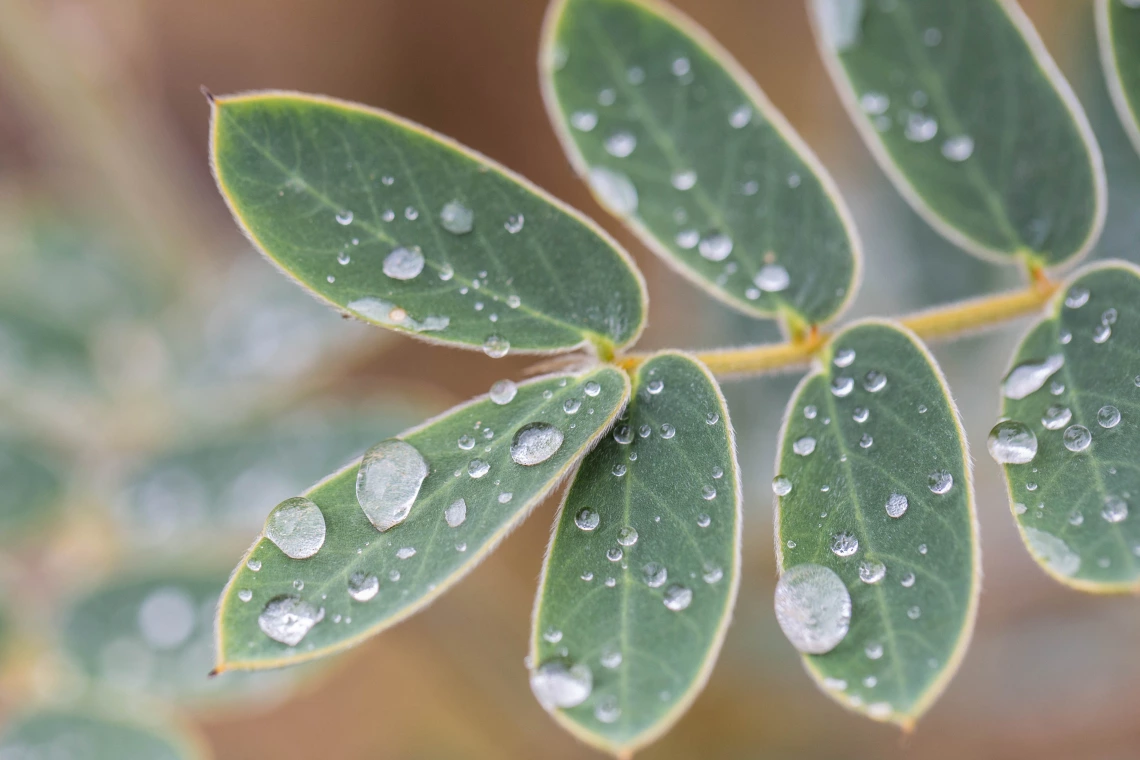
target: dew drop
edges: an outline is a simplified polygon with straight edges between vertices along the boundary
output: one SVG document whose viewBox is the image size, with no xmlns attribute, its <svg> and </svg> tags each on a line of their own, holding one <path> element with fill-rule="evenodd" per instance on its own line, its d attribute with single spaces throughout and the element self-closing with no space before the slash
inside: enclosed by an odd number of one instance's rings
<svg viewBox="0 0 1140 760">
<path fill-rule="evenodd" d="M 632 215 L 638 210 L 639 198 L 636 187 L 626 174 L 599 166 L 590 168 L 588 179 L 589 185 L 601 202 L 615 214 L 622 217 L 627 217 Z"/>
<path fill-rule="evenodd" d="M 1049 569 L 1058 574 L 1067 577 L 1074 575 L 1079 570 L 1081 563 L 1080 556 L 1075 552 L 1061 539 L 1049 533 L 1024 525 L 1023 530 L 1028 544 L 1033 554 L 1037 556 Z"/>
<path fill-rule="evenodd" d="M 246 566 L 253 572 L 257 572 L 261 570 L 262 564 L 260 560 L 255 559 L 251 559 L 247 561 Z"/>
<path fill-rule="evenodd" d="M 707 500 L 711 500 L 715 498 L 717 494 L 716 488 L 710 485 L 702 486 L 701 495 L 702 499 Z"/>
<path fill-rule="evenodd" d="M 788 494 L 792 489 L 792 482 L 787 478 L 782 476 L 778 476 L 772 480 L 772 491 L 778 496 L 783 496 Z"/>
<path fill-rule="evenodd" d="M 1085 427 L 1081 425 L 1070 425 L 1064 432 L 1062 438 L 1064 444 L 1067 449 L 1072 452 L 1081 452 L 1088 448 L 1092 439 L 1091 432 Z"/>
<path fill-rule="evenodd" d="M 612 431 L 612 436 L 615 442 L 622 445 L 629 445 L 633 440 L 634 432 L 630 426 L 625 424 L 617 424 Z"/>
<path fill-rule="evenodd" d="M 1069 308 L 1076 309 L 1082 307 L 1088 302 L 1090 295 L 1090 291 L 1086 288 L 1078 286 L 1073 286 L 1069 291 L 1065 299 L 1065 306 Z"/>
<path fill-rule="evenodd" d="M 869 418 L 869 410 L 864 407 L 856 407 L 853 411 L 852 419 L 857 423 L 861 424 L 866 422 Z"/>
<path fill-rule="evenodd" d="M 589 110 L 580 110 L 572 113 L 570 117 L 570 123 L 576 129 L 583 132 L 590 132 L 595 128 L 598 122 L 598 117 L 596 112 Z"/>
<path fill-rule="evenodd" d="M 617 541 L 621 546 L 628 547 L 635 545 L 638 540 L 638 533 L 636 529 L 630 526 L 624 526 L 619 531 Z"/>
<path fill-rule="evenodd" d="M 901 494 L 893 493 L 888 499 L 885 505 L 885 509 L 889 517 L 894 518 L 901 518 L 906 512 L 909 505 L 907 497 Z"/>
<path fill-rule="evenodd" d="M 336 220 L 341 226 L 346 226 L 352 223 L 354 216 L 352 211 L 348 210 L 342 210 L 335 215 Z"/>
<path fill-rule="evenodd" d="M 1068 425 L 1072 417 L 1072 413 L 1069 408 L 1058 405 L 1051 405 L 1045 412 L 1041 420 L 1042 425 L 1049 430 L 1058 430 Z"/>
<path fill-rule="evenodd" d="M 697 175 L 695 171 L 691 170 L 683 170 L 672 173 L 671 183 L 674 188 L 680 191 L 686 191 L 695 186 L 697 179 Z"/>
<path fill-rule="evenodd" d="M 549 460 L 560 448 L 564 439 L 563 433 L 557 428 L 545 422 L 532 422 L 524 426 L 517 431 L 513 439 L 510 450 L 512 460 L 517 464 L 525 466 L 533 466 Z"/>
<path fill-rule="evenodd" d="M 874 584 L 880 582 L 885 576 L 886 570 L 886 566 L 881 562 L 873 560 L 867 560 L 860 563 L 859 570 L 859 576 L 861 581 L 867 584 Z"/>
<path fill-rule="evenodd" d="M 468 465 L 468 476 L 474 479 L 479 479 L 485 476 L 490 471 L 490 464 L 483 460 L 477 459 L 472 459 Z"/>
<path fill-rule="evenodd" d="M 391 439 L 375 445 L 365 453 L 357 473 L 356 492 L 358 501 L 369 520 L 379 531 L 385 531 L 401 523 L 406 519 L 428 473 L 427 463 L 417 449 L 405 441 Z"/>
<path fill-rule="evenodd" d="M 642 571 L 642 579 L 650 588 L 657 588 L 663 586 L 666 582 L 668 578 L 667 568 L 656 562 L 650 562 L 643 566 Z"/>
<path fill-rule="evenodd" d="M 735 109 L 729 116 L 729 122 L 732 127 L 736 129 L 740 129 L 748 125 L 752 121 L 753 111 L 749 104 L 743 104 Z"/>
<path fill-rule="evenodd" d="M 425 262 L 422 253 L 418 247 L 407 248 L 399 247 L 388 253 L 383 262 L 383 273 L 393 279 L 404 281 L 414 279 L 422 272 Z"/>
<path fill-rule="evenodd" d="M 467 515 L 467 506 L 464 498 L 459 498 L 454 501 L 445 509 L 444 514 L 446 524 L 450 527 L 454 528 L 464 523 Z"/>
<path fill-rule="evenodd" d="M 326 523 L 322 512 L 314 502 L 304 497 L 293 497 L 283 501 L 275 507 L 266 521 L 265 534 L 279 549 L 292 559 L 304 559 L 314 556 L 323 546 L 326 535 Z"/>
<path fill-rule="evenodd" d="M 865 449 L 870 448 L 873 444 L 873 437 L 869 434 L 865 433 L 859 438 L 858 444 L 861 448 Z"/>
<path fill-rule="evenodd" d="M 348 578 L 348 592 L 352 599 L 358 602 L 367 602 L 374 598 L 377 594 L 379 590 L 379 580 L 376 575 L 368 574 L 361 572 L 355 572 Z"/>
<path fill-rule="evenodd" d="M 961 162 L 967 160 L 973 154 L 974 148 L 974 142 L 973 138 L 967 135 L 960 135 L 951 138 L 945 141 L 941 148 L 942 155 L 949 160 L 955 162 Z"/>
<path fill-rule="evenodd" d="M 563 404 L 563 411 L 567 414 L 573 414 L 578 412 L 581 406 L 581 400 L 577 398 L 567 398 Z"/>
<path fill-rule="evenodd" d="M 849 630 L 852 608 L 850 594 L 838 575 L 827 567 L 806 563 L 791 567 L 781 575 L 775 590 L 775 609 L 778 622 L 784 634 L 798 651 L 810 654 L 823 654 L 832 650 L 843 640 Z"/>
<path fill-rule="evenodd" d="M 816 445 L 816 439 L 810 436 L 806 436 L 796 440 L 793 444 L 793 452 L 800 456 L 807 456 L 814 452 Z"/>
<path fill-rule="evenodd" d="M 600 722 L 606 724 L 611 724 L 617 721 L 620 717 L 621 713 L 621 709 L 616 697 L 612 695 L 608 695 L 598 700 L 594 708 L 594 716 Z"/>
<path fill-rule="evenodd" d="M 300 643 L 312 628 L 324 618 L 324 608 L 317 609 L 295 595 L 277 596 L 268 602 L 258 618 L 258 626 L 270 639 L 293 647 Z"/>
<path fill-rule="evenodd" d="M 859 541 L 852 534 L 845 532 L 841 532 L 833 535 L 830 547 L 832 552 L 839 557 L 847 557 L 856 553 L 859 547 Z"/>
<path fill-rule="evenodd" d="M 238 597 L 242 602 L 247 603 L 252 600 L 253 595 L 252 590 L 248 589 L 241 589 L 238 593 Z"/>
<path fill-rule="evenodd" d="M 486 338 L 482 347 L 484 352 L 488 357 L 498 359 L 507 355 L 510 348 L 510 344 L 508 340 L 498 335 L 491 335 Z"/>
<path fill-rule="evenodd" d="M 606 152 L 615 157 L 620 158 L 628 157 L 635 149 L 637 145 L 637 138 L 630 132 L 624 130 L 613 133 L 605 140 L 604 145 Z"/>
<path fill-rule="evenodd" d="M 707 260 L 717 262 L 724 260 L 732 252 L 734 245 L 732 238 L 725 234 L 721 233 L 715 233 L 702 239 L 698 246 L 698 250 L 701 256 Z"/>
<path fill-rule="evenodd" d="M 930 473 L 928 477 L 928 485 L 929 489 L 932 493 L 940 495 L 945 494 L 950 491 L 953 485 L 953 477 L 951 473 L 943 468 Z"/>
<path fill-rule="evenodd" d="M 754 278 L 754 284 L 761 290 L 765 292 L 780 292 L 786 290 L 790 283 L 790 276 L 787 270 L 782 266 L 775 264 L 770 264 L 761 268 Z"/>
<path fill-rule="evenodd" d="M 853 378 L 846 376 L 840 376 L 833 379 L 830 387 L 831 392 L 834 396 L 842 398 L 850 395 L 854 388 L 854 382 Z"/>
<path fill-rule="evenodd" d="M 1060 354 L 1054 354 L 1042 361 L 1025 362 L 1012 369 L 1003 381 L 1002 390 L 1005 397 L 1017 400 L 1023 399 L 1041 389 L 1047 380 L 1064 366 L 1064 356 Z"/>
<path fill-rule="evenodd" d="M 856 357 L 856 353 L 854 349 L 848 348 L 844 348 L 836 351 L 833 362 L 836 367 L 845 368 L 851 365 L 854 361 Z"/>
<path fill-rule="evenodd" d="M 544 663 L 531 673 L 530 684 L 533 693 L 545 709 L 570 708 L 582 704 L 591 694 L 593 683 L 592 673 L 587 665 L 581 663 L 570 666 L 562 660 L 554 660 Z"/>
<path fill-rule="evenodd" d="M 1115 406 L 1107 405 L 1100 408 L 1097 417 L 1098 424 L 1102 427 L 1108 429 L 1115 427 L 1121 421 L 1121 413 Z"/>
<path fill-rule="evenodd" d="M 456 235 L 467 234 L 473 230 L 474 212 L 456 199 L 444 205 L 441 210 L 439 216 L 441 226 L 447 231 Z"/>
<path fill-rule="evenodd" d="M 508 379 L 496 381 L 492 386 L 489 393 L 489 397 L 492 402 L 498 405 L 504 405 L 508 404 L 515 398 L 518 389 L 516 384 L 512 381 Z"/>
<path fill-rule="evenodd" d="M 711 516 L 706 513 L 702 513 L 697 516 L 697 520 L 696 520 L 698 527 L 704 528 L 708 527 L 711 523 Z"/>
<path fill-rule="evenodd" d="M 901 579 L 900 584 L 905 588 L 909 588 L 913 587 L 916 581 L 916 576 L 912 573 L 908 573 Z"/>
<path fill-rule="evenodd" d="M 1036 436 L 1028 427 L 1021 423 L 1013 420 L 1005 420 L 997 424 L 990 432 L 987 442 L 988 449 L 992 458 L 1000 464 L 1022 464 L 1030 462 L 1035 458 L 1038 446 Z"/>
<path fill-rule="evenodd" d="M 584 531 L 592 531 L 596 529 L 600 523 L 600 517 L 599 513 L 588 508 L 584 508 L 578 512 L 575 518 L 575 523 L 578 528 Z"/>
<path fill-rule="evenodd" d="M 668 587 L 664 593 L 663 602 L 666 608 L 672 611 L 681 611 L 690 606 L 693 596 L 692 590 L 685 586 L 679 584 L 675 584 Z"/>
<path fill-rule="evenodd" d="M 879 660 L 883 655 L 883 648 L 881 644 L 877 643 L 869 643 L 864 650 L 866 656 L 872 660 Z"/>
<path fill-rule="evenodd" d="M 1110 523 L 1118 523 L 1123 521 L 1128 515 L 1128 505 L 1124 500 L 1117 496 L 1109 496 L 1105 500 L 1101 515 L 1104 520 Z"/>
</svg>

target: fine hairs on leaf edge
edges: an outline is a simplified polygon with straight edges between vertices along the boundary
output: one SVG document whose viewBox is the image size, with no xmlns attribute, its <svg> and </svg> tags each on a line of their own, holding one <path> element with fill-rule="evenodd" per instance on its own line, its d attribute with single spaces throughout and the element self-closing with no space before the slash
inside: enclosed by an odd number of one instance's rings
<svg viewBox="0 0 1140 760">
<path fill-rule="evenodd" d="M 601 240 L 629 270 L 637 284 L 640 297 L 640 318 L 636 329 L 624 343 L 612 344 L 609 337 L 582 330 L 583 340 L 574 346 L 544 350 L 512 349 L 515 355 L 553 355 L 582 350 L 598 355 L 599 342 L 592 339 L 594 335 L 617 352 L 632 347 L 639 340 L 648 322 L 649 296 L 645 279 L 632 257 L 615 239 L 591 218 L 562 201 L 521 175 L 485 155 L 425 126 L 385 110 L 337 98 L 288 90 L 263 89 L 209 97 L 210 114 L 208 154 L 211 172 L 217 187 L 237 225 L 254 248 L 280 272 L 319 302 L 331 307 L 341 315 L 407 335 L 426 343 L 473 351 L 480 350 L 477 346 L 449 340 L 391 325 L 381 325 L 346 309 L 309 286 L 273 257 L 247 224 L 223 178 L 217 157 L 217 141 L 221 109 L 228 104 L 258 100 L 282 99 L 333 107 L 378 118 L 424 136 L 500 174 L 579 223 Z"/>
<path fill-rule="evenodd" d="M 1034 552 L 1013 507 L 1016 501 L 1013 484 L 1009 478 L 1006 466 L 998 465 L 1005 485 L 1009 508 L 1023 546 L 1033 559 L 1035 564 L 1051 578 L 1071 589 L 1095 595 L 1123 595 L 1140 593 L 1140 578 L 1134 583 L 1101 583 L 1075 579 L 1057 573 Z M 1016 364 L 1022 343 L 1044 323 L 1057 318 L 1060 314 L 1067 292 L 1077 280 L 1097 271 L 1118 269 L 1140 280 L 1140 267 L 1128 261 L 1117 259 L 1109 259 L 1088 264 L 1076 270 L 1060 285 L 1040 317 L 1036 320 L 1020 335 L 1002 376 L 1006 377 Z M 1005 400 L 999 396 L 998 419 L 1003 417 L 1001 408 Z"/>
<path fill-rule="evenodd" d="M 1110 6 L 1111 0 L 1094 0 L 1095 21 L 1101 65 L 1108 90 L 1119 120 L 1135 150 L 1140 154 L 1140 114 L 1135 110 L 1124 88 L 1112 33 L 1112 23 Z"/>
<path fill-rule="evenodd" d="M 742 567 L 742 554 L 743 492 L 738 458 L 735 432 L 720 385 L 713 375 L 695 355 L 680 350 L 662 350 L 647 357 L 645 364 L 656 358 L 668 356 L 681 357 L 691 361 L 704 373 L 715 393 L 725 424 L 734 475 L 735 522 L 732 584 L 726 599 L 725 608 L 702 667 L 689 689 L 650 731 L 645 732 L 625 744 L 615 745 L 566 717 L 560 709 L 547 710 L 556 723 L 580 741 L 594 748 L 623 759 L 654 742 L 667 733 L 688 710 L 703 690 L 718 660 L 737 601 Z M 544 555 L 531 616 L 531 633 L 528 650 L 528 655 L 533 666 L 537 667 L 538 625 L 548 570 L 554 544 L 572 484 L 565 488 L 551 528 L 551 535 Z M 630 398 L 632 404 L 637 390 L 635 378 L 631 377 Z M 639 368 L 632 371 L 639 373 Z"/>
<path fill-rule="evenodd" d="M 582 447 L 578 456 L 569 459 L 550 480 L 548 485 L 516 510 L 516 517 L 502 528 L 452 574 L 439 582 L 433 590 L 376 625 L 323 649 L 301 652 L 292 657 L 269 660 L 227 660 L 223 622 L 223 615 L 233 593 L 237 577 L 254 550 L 265 538 L 263 529 L 235 566 L 219 598 L 214 623 L 216 664 L 213 675 L 233 670 L 263 670 L 295 665 L 343 652 L 403 621 L 430 605 L 489 556 L 513 530 L 523 523 L 540 503 L 560 486 L 567 476 L 576 471 L 578 464 L 610 429 L 626 404 L 620 403 L 600 427 L 598 432 Z M 395 436 L 396 441 L 416 433 L 457 412 L 488 399 L 490 394 L 481 394 Z M 360 465 L 361 457 L 325 477 L 300 495 L 308 495 L 325 484 Z M 627 404 L 630 397 L 631 382 L 628 374 L 610 365 L 597 365 L 593 371 L 610 370 L 621 375 Z M 560 373 L 531 378 L 519 383 L 520 388 L 564 375 Z M 587 370 L 574 375 L 580 377 L 591 371 Z"/>
<path fill-rule="evenodd" d="M 973 552 L 970 599 L 958 641 L 938 676 L 906 712 L 893 711 L 885 717 L 872 715 L 866 705 L 853 705 L 824 686 L 824 677 L 813 664 L 810 657 L 801 655 L 805 670 L 825 694 L 846 709 L 875 721 L 896 724 L 906 733 L 912 733 L 919 718 L 937 701 L 959 669 L 971 642 L 977 618 L 982 578 L 980 530 L 974 488 L 973 464 L 960 413 L 941 368 L 929 350 L 916 334 L 896 321 L 880 318 L 867 318 L 854 321 L 830 338 L 826 346 L 817 353 L 811 371 L 800 380 L 788 401 L 778 435 L 778 442 L 774 472 L 781 473 L 783 444 L 796 401 L 809 381 L 826 373 L 826 363 L 830 361 L 832 347 L 847 331 L 865 326 L 881 326 L 897 331 L 913 344 L 927 362 L 951 411 L 961 448 L 967 487 L 967 507 L 971 531 L 970 542 Z M 780 537 L 781 511 L 779 497 L 773 496 L 773 532 L 777 577 L 782 574 L 784 559 Z"/>
<path fill-rule="evenodd" d="M 852 273 L 844 299 L 821 325 L 832 324 L 847 310 L 861 286 L 863 277 L 863 257 L 862 244 L 853 218 L 834 180 L 815 154 L 742 66 L 711 34 L 688 16 L 662 0 L 621 0 L 660 18 L 686 36 L 718 63 L 746 94 L 762 116 L 815 176 L 834 207 L 846 234 L 853 261 Z M 554 89 L 554 52 L 559 24 L 566 8 L 573 0 L 551 0 L 544 17 L 541 34 L 538 60 L 540 89 L 549 120 L 574 171 L 585 184 L 599 206 L 633 232 L 636 237 L 671 269 L 715 299 L 737 311 L 754 318 L 777 319 L 785 336 L 789 335 L 798 322 L 805 322 L 799 315 L 786 310 L 761 310 L 740 301 L 713 285 L 686 266 L 641 223 L 632 217 L 618 213 L 599 196 L 588 181 L 589 169 L 571 134 Z"/>
<path fill-rule="evenodd" d="M 808 0 L 807 14 L 820 56 L 842 104 L 863 141 L 878 165 L 910 207 L 940 235 L 963 250 L 983 260 L 1006 266 L 1016 264 L 1020 258 L 1036 259 L 1036 253 L 1028 250 L 1001 251 L 990 247 L 964 233 L 930 207 L 895 163 L 859 105 L 849 78 L 836 52 L 831 49 L 817 20 L 814 5 L 821 0 Z M 1074 122 L 1088 153 L 1090 170 L 1093 176 L 1096 207 L 1086 240 L 1063 260 L 1044 268 L 1048 272 L 1054 273 L 1066 270 L 1081 261 L 1092 249 L 1101 235 L 1107 216 L 1107 182 L 1102 153 L 1084 109 L 1031 22 L 1015 0 L 991 0 L 1005 13 L 1022 38 L 1043 76 L 1051 83 Z"/>
</svg>

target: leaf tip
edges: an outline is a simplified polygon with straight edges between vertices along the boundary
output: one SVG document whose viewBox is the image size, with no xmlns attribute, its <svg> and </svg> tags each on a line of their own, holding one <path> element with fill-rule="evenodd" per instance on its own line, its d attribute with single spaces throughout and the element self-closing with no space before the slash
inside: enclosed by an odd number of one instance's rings
<svg viewBox="0 0 1140 760">
<path fill-rule="evenodd" d="M 215 678 L 225 672 L 225 668 L 224 664 L 219 664 L 207 673 L 207 678 Z"/>
<path fill-rule="evenodd" d="M 199 89 L 208 102 L 212 105 L 217 101 L 214 95 L 206 85 L 201 85 Z"/>
</svg>

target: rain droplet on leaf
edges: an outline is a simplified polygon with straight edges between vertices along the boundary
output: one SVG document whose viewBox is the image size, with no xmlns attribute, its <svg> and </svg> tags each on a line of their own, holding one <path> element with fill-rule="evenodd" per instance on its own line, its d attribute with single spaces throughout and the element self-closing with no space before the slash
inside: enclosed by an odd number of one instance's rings
<svg viewBox="0 0 1140 760">
<path fill-rule="evenodd" d="M 374 446 L 365 453 L 358 471 L 356 483 L 357 500 L 370 521 L 379 531 L 386 531 L 401 523 L 406 519 L 428 473 L 427 463 L 417 449 L 405 441 L 390 439 Z"/>
<path fill-rule="evenodd" d="M 326 525 L 323 514 L 315 503 L 304 497 L 293 497 L 278 504 L 270 514 L 266 522 L 265 535 L 289 557 L 298 560 L 311 557 L 317 553 L 323 545 L 326 537 Z"/>
<path fill-rule="evenodd" d="M 554 455 L 560 448 L 564 439 L 563 433 L 557 428 L 545 422 L 534 422 L 525 425 L 517 431 L 511 444 L 510 453 L 513 461 L 518 464 L 526 466 L 533 466 L 546 461 Z"/>
<path fill-rule="evenodd" d="M 843 640 L 849 629 L 852 611 L 851 597 L 845 585 L 836 573 L 823 566 L 806 563 L 789 568 L 781 576 L 775 589 L 775 609 L 778 622 L 785 635 L 798 651 L 809 654 L 823 654 L 832 650 Z"/>
</svg>

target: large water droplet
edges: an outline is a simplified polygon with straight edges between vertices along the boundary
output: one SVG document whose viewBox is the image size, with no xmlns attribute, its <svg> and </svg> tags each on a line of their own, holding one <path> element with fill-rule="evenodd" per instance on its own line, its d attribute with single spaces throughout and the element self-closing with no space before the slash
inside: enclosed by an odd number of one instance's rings
<svg viewBox="0 0 1140 760">
<path fill-rule="evenodd" d="M 357 473 L 356 492 L 358 501 L 369 520 L 379 531 L 386 531 L 402 522 L 406 519 L 428 473 L 427 463 L 417 449 L 405 441 L 390 439 L 374 446 L 365 453 Z"/>
<path fill-rule="evenodd" d="M 843 640 L 849 629 L 852 610 L 851 597 L 845 585 L 836 573 L 823 566 L 806 563 L 791 567 L 781 575 L 775 589 L 775 609 L 778 622 L 784 634 L 798 651 L 810 654 L 823 654 L 832 650 Z"/>
<path fill-rule="evenodd" d="M 600 166 L 590 168 L 588 179 L 591 188 L 605 206 L 618 216 L 625 217 L 633 215 L 638 208 L 639 198 L 636 187 L 626 174 Z"/>
<path fill-rule="evenodd" d="M 1064 365 L 1064 356 L 1058 353 L 1050 356 L 1042 361 L 1035 361 L 1025 362 L 1012 369 L 1003 381 L 1002 392 L 1008 398 L 1018 400 L 1023 399 L 1042 388 L 1046 381 Z"/>
<path fill-rule="evenodd" d="M 300 643 L 312 628 L 324 618 L 324 608 L 317 609 L 297 596 L 288 595 L 276 597 L 268 602 L 258 618 L 258 626 L 269 638 L 292 647 Z"/>
<path fill-rule="evenodd" d="M 505 405 L 511 402 L 515 397 L 517 393 L 517 385 L 511 380 L 504 379 L 498 381 L 493 384 L 490 390 L 489 397 L 492 402 L 498 405 Z"/>
<path fill-rule="evenodd" d="M 265 535 L 288 556 L 293 559 L 303 559 L 314 556 L 323 545 L 326 535 L 326 525 L 323 514 L 315 503 L 304 497 L 293 497 L 278 504 L 270 514 L 266 522 Z"/>
<path fill-rule="evenodd" d="M 399 247 L 388 253 L 383 262 L 383 273 L 391 278 L 404 281 L 416 278 L 423 270 L 425 261 L 421 251 L 418 247 L 407 248 Z"/>
<path fill-rule="evenodd" d="M 761 268 L 754 278 L 754 284 L 761 290 L 767 292 L 780 292 L 787 289 L 790 283 L 790 276 L 787 270 L 783 266 L 776 264 L 769 264 Z"/>
<path fill-rule="evenodd" d="M 1063 434 L 1062 439 L 1065 446 L 1070 452 L 1081 452 L 1088 448 L 1092 439 L 1091 433 L 1086 427 L 1076 424 L 1068 427 Z"/>
<path fill-rule="evenodd" d="M 560 448 L 564 439 L 563 433 L 557 428 L 547 423 L 541 422 L 533 422 L 524 426 L 517 431 L 512 442 L 510 453 L 513 461 L 518 464 L 526 466 L 531 466 L 539 464 L 551 458 Z"/>
<path fill-rule="evenodd" d="M 1032 461 L 1036 455 L 1038 446 L 1035 434 L 1025 425 L 1014 420 L 1005 420 L 997 424 L 990 432 L 987 443 L 988 449 L 992 458 L 1000 464 L 1023 464 Z"/>
<path fill-rule="evenodd" d="M 352 599 L 358 602 L 367 602 L 374 598 L 377 594 L 379 590 L 379 580 L 377 576 L 372 574 L 367 574 L 363 572 L 355 572 L 348 578 L 348 592 Z"/>
<path fill-rule="evenodd" d="M 885 509 L 888 515 L 892 518 L 901 518 L 906 512 L 909 505 L 907 497 L 905 495 L 894 493 L 888 499 L 885 505 Z"/>
<path fill-rule="evenodd" d="M 1075 552 L 1061 539 L 1049 533 L 1027 526 L 1022 527 L 1028 544 L 1033 553 L 1044 562 L 1047 567 L 1057 574 L 1067 577 L 1074 575 L 1079 569 L 1081 564 L 1081 557 Z"/>
<path fill-rule="evenodd" d="M 444 205 L 439 214 L 441 227 L 452 234 L 461 235 L 471 232 L 473 228 L 474 212 L 456 199 Z"/>
<path fill-rule="evenodd" d="M 532 672 L 530 678 L 530 686 L 538 701 L 548 710 L 559 708 L 571 708 L 583 703 L 591 694 L 593 683 L 592 672 L 586 664 L 580 663 L 570 666 L 564 660 L 553 660 L 544 663 Z"/>
<path fill-rule="evenodd" d="M 681 611 L 690 606 L 693 598 L 693 594 L 692 590 L 685 586 L 679 584 L 675 584 L 668 587 L 664 593 L 663 602 L 665 607 L 672 611 Z"/>
</svg>

